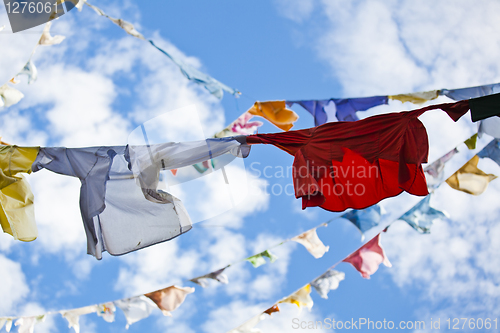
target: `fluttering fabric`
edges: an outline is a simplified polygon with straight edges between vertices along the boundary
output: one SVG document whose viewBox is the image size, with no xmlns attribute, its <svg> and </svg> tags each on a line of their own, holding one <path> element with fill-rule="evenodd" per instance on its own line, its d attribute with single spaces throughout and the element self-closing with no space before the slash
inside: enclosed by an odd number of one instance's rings
<svg viewBox="0 0 500 333">
<path fill-rule="evenodd" d="M 468 148 L 470 150 L 474 150 L 476 147 L 477 139 L 478 135 L 477 133 L 473 135 L 468 139 L 464 141 L 464 143 Z"/>
<path fill-rule="evenodd" d="M 38 234 L 34 212 L 34 197 L 29 184 L 23 173 L 31 173 L 31 165 L 35 161 L 40 147 L 0 146 L 0 223 L 4 232 L 13 236 L 15 240 L 28 241 L 32 241 L 37 238 Z"/>
<path fill-rule="evenodd" d="M 145 39 L 142 34 L 139 33 L 134 27 L 131 23 L 121 19 L 117 19 L 109 16 L 106 14 L 99 8 L 88 3 L 86 3 L 89 7 L 93 9 L 98 15 L 106 17 L 121 28 L 126 32 L 131 35 L 135 37 L 140 39 L 145 40 Z"/>
<path fill-rule="evenodd" d="M 147 199 L 134 179 L 134 174 L 128 168 L 129 162 L 125 157 L 126 146 L 109 147 L 69 148 L 60 147 L 42 148 L 32 167 L 33 171 L 38 171 L 45 168 L 56 173 L 79 178 L 82 184 L 80 191 L 80 205 L 81 213 L 87 238 L 87 253 L 101 260 L 103 251 L 107 251 L 114 256 L 126 253 L 154 244 L 171 239 L 191 229 L 191 222 L 181 201 L 171 195 L 170 203 L 158 204 Z"/>
<path fill-rule="evenodd" d="M 39 322 L 43 322 L 45 320 L 45 316 L 43 314 L 42 316 L 24 317 L 19 318 L 15 323 L 15 326 L 19 326 L 18 331 L 18 333 L 33 333 L 35 325 Z"/>
<path fill-rule="evenodd" d="M 151 313 L 153 309 L 157 308 L 156 304 L 151 301 L 152 300 L 142 295 L 136 297 L 119 300 L 114 302 L 116 306 L 120 308 L 123 312 L 126 318 L 127 322 L 126 329 L 128 329 L 130 325 L 143 319 L 148 317 Z"/>
<path fill-rule="evenodd" d="M 150 293 L 144 295 L 151 299 L 155 303 L 165 316 L 172 316 L 170 312 L 171 312 L 178 308 L 184 301 L 187 295 L 194 292 L 196 290 L 191 287 L 184 287 L 172 286 Z"/>
<path fill-rule="evenodd" d="M 382 206 L 376 204 L 365 209 L 359 210 L 353 210 L 342 215 L 341 217 L 346 219 L 353 223 L 359 230 L 362 235 L 362 239 L 364 239 L 364 233 L 374 227 L 378 225 L 381 219 L 383 212 Z"/>
<path fill-rule="evenodd" d="M 498 139 L 494 139 L 480 151 L 477 155 L 481 158 L 489 158 L 494 161 L 500 166 L 500 140 Z"/>
<path fill-rule="evenodd" d="M 279 258 L 273 254 L 268 250 L 266 250 L 256 255 L 250 257 L 245 260 L 249 262 L 252 264 L 254 268 L 256 268 L 262 265 L 266 264 L 265 256 L 266 257 L 270 260 L 271 264 Z"/>
<path fill-rule="evenodd" d="M 341 272 L 331 269 L 329 269 L 323 274 L 315 280 L 311 282 L 311 286 L 313 286 L 320 296 L 325 299 L 328 299 L 328 293 L 330 290 L 334 290 L 338 288 L 340 282 L 345 279 L 345 273 Z"/>
<path fill-rule="evenodd" d="M 313 115 L 315 122 L 315 126 L 318 126 L 328 122 L 339 121 L 354 121 L 359 120 L 356 114 L 357 111 L 365 111 L 373 107 L 389 103 L 387 96 L 374 96 L 372 97 L 342 99 L 312 100 L 294 101 L 287 101 L 287 105 L 291 106 L 294 104 L 299 104 L 310 113 Z"/>
<path fill-rule="evenodd" d="M 470 98 L 475 98 L 483 96 L 490 95 L 496 92 L 500 91 L 500 83 L 495 83 L 497 84 L 492 84 L 472 87 L 456 89 L 443 89 L 440 91 L 440 95 L 444 95 L 456 101 L 469 99 Z"/>
<path fill-rule="evenodd" d="M 303 233 L 295 237 L 291 238 L 291 240 L 303 245 L 312 256 L 316 258 L 320 258 L 329 250 L 329 246 L 325 246 L 319 238 L 317 234 L 316 227 Z"/>
<path fill-rule="evenodd" d="M 328 123 L 314 128 L 273 134 L 260 134 L 247 136 L 247 144 L 272 144 L 294 156 L 293 171 L 293 179 L 296 198 L 302 198 L 302 208 L 318 206 L 330 211 L 340 212 L 348 208 L 363 209 L 373 205 L 385 198 L 395 196 L 404 191 L 414 195 L 424 196 L 428 194 L 426 183 L 421 164 L 427 162 L 428 148 L 427 134 L 424 126 L 417 117 L 427 110 L 442 108 L 455 121 L 468 111 L 468 102 L 461 102 L 435 105 L 413 111 L 378 115 L 354 122 Z"/>
<path fill-rule="evenodd" d="M 279 312 L 280 310 L 277 304 L 275 305 L 274 305 L 263 312 L 264 313 L 270 315 L 273 313 Z"/>
<path fill-rule="evenodd" d="M 471 118 L 473 122 L 474 122 L 491 117 L 500 116 L 500 93 L 470 99 L 469 102 L 471 113 Z"/>
<path fill-rule="evenodd" d="M 356 270 L 360 272 L 363 278 L 369 279 L 378 269 L 381 263 L 388 267 L 392 267 L 392 266 L 385 254 L 384 250 L 380 243 L 380 234 L 379 234 L 365 244 L 359 249 L 351 254 L 342 261 L 347 262 L 352 264 Z"/>
<path fill-rule="evenodd" d="M 500 92 L 500 83 L 495 83 L 497 84 L 492 84 L 480 86 L 466 88 L 450 90 L 446 89 L 441 90 L 441 94 L 446 96 L 457 101 L 460 100 L 465 100 L 471 98 L 475 98 L 489 95 Z M 483 133 L 490 135 L 497 138 L 500 138 L 500 118 L 496 117 L 492 117 L 480 121 L 478 136 L 481 137 Z"/>
<path fill-rule="evenodd" d="M 440 185 L 444 180 L 444 171 L 445 163 L 449 161 L 453 156 L 459 152 L 457 148 L 454 149 L 447 153 L 431 164 L 427 166 L 423 171 L 432 177 L 427 178 L 427 185 L 430 190 L 433 190 L 440 186 Z"/>
<path fill-rule="evenodd" d="M 422 104 L 430 100 L 436 99 L 439 95 L 440 91 L 438 90 L 431 90 L 433 91 L 419 92 L 406 94 L 392 95 L 388 96 L 388 99 L 401 101 L 402 103 L 409 102 L 415 104 Z"/>
<path fill-rule="evenodd" d="M 171 142 L 151 145 L 127 146 L 126 153 L 131 168 L 147 199 L 156 202 L 164 202 L 170 200 L 161 193 L 156 190 L 158 186 L 160 170 L 166 170 L 175 169 L 196 164 L 205 161 L 227 154 L 232 154 L 233 156 L 243 158 L 248 156 L 250 148 L 245 142 L 245 136 L 217 138 L 196 141 L 176 143 Z"/>
<path fill-rule="evenodd" d="M 217 281 L 224 284 L 228 284 L 228 277 L 223 273 L 226 268 L 227 267 L 220 269 L 211 273 L 189 280 L 199 285 L 205 289 L 208 285 L 208 279 L 216 280 Z"/>
<path fill-rule="evenodd" d="M 240 116 L 234 121 L 229 125 L 221 131 L 214 135 L 215 138 L 219 138 L 232 136 L 239 135 L 245 135 L 254 134 L 259 127 L 263 125 L 263 123 L 259 121 L 249 122 L 253 115 L 247 111 Z"/>
<path fill-rule="evenodd" d="M 308 284 L 307 285 L 291 295 L 278 302 L 281 303 L 289 303 L 297 305 L 301 310 L 303 307 L 307 307 L 310 311 L 313 306 L 314 303 L 310 295 L 311 291 L 311 286 L 312 285 Z"/>
<path fill-rule="evenodd" d="M 97 310 L 97 315 L 101 317 L 107 322 L 112 323 L 110 322 L 114 322 L 115 318 L 115 313 L 116 309 L 114 304 L 112 302 L 108 302 L 108 303 L 101 304 L 97 306 L 98 312 Z"/>
<path fill-rule="evenodd" d="M 293 123 L 298 120 L 298 115 L 292 110 L 286 109 L 286 101 L 269 101 L 265 102 L 255 102 L 254 104 L 247 112 L 254 116 L 258 116 L 262 117 L 266 119 L 276 126 L 284 131 L 288 131 L 293 127 Z"/>
<path fill-rule="evenodd" d="M 405 221 L 413 228 L 419 232 L 423 234 L 429 234 L 434 221 L 448 217 L 448 214 L 444 212 L 431 207 L 430 202 L 431 195 L 429 195 L 420 201 L 413 207 L 398 219 Z"/>
<path fill-rule="evenodd" d="M 446 180 L 446 183 L 451 187 L 457 190 L 462 191 L 469 194 L 476 195 L 480 195 L 487 189 L 489 182 L 497 178 L 497 176 L 490 174 L 485 173 L 477 167 L 479 160 L 479 156 L 475 155 L 474 157 L 465 164 L 462 167 Z"/>
<path fill-rule="evenodd" d="M 67 311 L 62 311 L 60 312 L 63 318 L 65 318 L 68 322 L 68 324 L 69 328 L 73 328 L 75 331 L 75 333 L 80 333 L 79 318 L 80 316 L 92 313 L 96 313 L 99 310 L 97 305 L 90 305 L 92 306 L 88 306 Z"/>
<path fill-rule="evenodd" d="M 51 36 L 50 31 L 50 27 L 51 29 L 52 22 L 48 22 L 45 26 L 43 30 L 42 35 L 38 43 L 40 45 L 46 45 L 44 46 L 60 44 L 65 38 L 65 36 L 58 35 L 54 36 Z"/>
<path fill-rule="evenodd" d="M 500 138 L 500 117 L 492 117 L 480 121 L 478 129 L 478 136 L 482 138 L 482 134 L 487 134 L 491 136 L 496 138 Z"/>
<path fill-rule="evenodd" d="M 30 59 L 23 68 L 17 75 L 17 76 L 22 75 L 26 75 L 28 79 L 28 84 L 31 84 L 37 80 L 38 74 L 37 68 L 35 66 L 32 60 Z"/>
<path fill-rule="evenodd" d="M 222 83 L 210 76 L 200 71 L 194 67 L 186 63 L 181 59 L 176 57 L 159 47 L 151 40 L 149 40 L 149 43 L 161 52 L 168 57 L 177 65 L 184 76 L 188 79 L 194 82 L 203 86 L 213 95 L 219 99 L 223 98 L 223 91 L 228 92 L 233 95 L 239 95 L 239 91 L 228 86 Z"/>
<path fill-rule="evenodd" d="M 13 318 L 0 318 L 0 330 L 5 324 L 5 330 L 8 332 L 10 332 L 12 325 Z"/>
<path fill-rule="evenodd" d="M 24 96 L 20 91 L 16 89 L 11 87 L 7 84 L 3 84 L 5 85 L 0 86 L 0 107 L 9 107 L 18 103 Z"/>
<path fill-rule="evenodd" d="M 107 18 L 131 35 L 142 40 L 148 41 L 153 46 L 173 61 L 177 65 L 184 76 L 190 80 L 205 87 L 211 94 L 220 99 L 223 97 L 223 91 L 226 91 L 234 95 L 238 95 L 240 94 L 238 90 L 231 88 L 197 69 L 182 60 L 182 59 L 175 56 L 159 47 L 151 40 L 145 39 L 143 35 L 136 30 L 132 24 L 124 20 L 113 18 L 104 13 L 101 9 L 86 2 L 86 4 L 94 10 L 97 14 Z"/>
</svg>

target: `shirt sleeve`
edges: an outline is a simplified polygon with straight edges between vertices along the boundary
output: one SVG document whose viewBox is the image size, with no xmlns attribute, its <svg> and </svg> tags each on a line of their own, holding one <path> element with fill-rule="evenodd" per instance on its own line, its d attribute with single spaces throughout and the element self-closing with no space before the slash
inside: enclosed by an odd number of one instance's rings
<svg viewBox="0 0 500 333">
<path fill-rule="evenodd" d="M 303 130 L 299 130 L 279 133 L 269 134 L 259 134 L 247 136 L 247 143 L 251 145 L 254 144 L 271 144 L 287 152 L 292 155 L 295 155 L 311 138 L 313 129 L 307 129 Z"/>
</svg>

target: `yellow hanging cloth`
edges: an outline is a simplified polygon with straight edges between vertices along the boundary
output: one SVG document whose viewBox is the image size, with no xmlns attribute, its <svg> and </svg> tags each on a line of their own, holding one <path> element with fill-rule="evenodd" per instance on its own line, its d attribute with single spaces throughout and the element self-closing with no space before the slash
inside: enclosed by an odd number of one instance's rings
<svg viewBox="0 0 500 333">
<path fill-rule="evenodd" d="M 270 101 L 268 102 L 255 102 L 254 106 L 249 109 L 248 112 L 253 115 L 262 117 L 266 119 L 282 130 L 287 131 L 293 127 L 293 123 L 299 118 L 297 114 L 293 111 L 286 108 L 286 101 Z"/>
<path fill-rule="evenodd" d="M 39 147 L 20 147 L 6 145 L 8 146 L 0 146 L 0 221 L 3 231 L 13 236 L 17 240 L 26 241 L 32 241 L 37 238 L 38 233 L 35 221 L 33 200 L 34 202 L 34 198 L 30 186 L 25 176 L 19 173 L 31 173 L 31 167 L 38 154 Z"/>
<path fill-rule="evenodd" d="M 421 92 L 406 94 L 392 95 L 388 96 L 389 99 L 402 101 L 402 103 L 409 102 L 413 103 L 414 104 L 422 104 L 429 100 L 432 100 L 438 97 L 439 95 L 440 90 L 434 90 L 432 91 Z"/>
<path fill-rule="evenodd" d="M 474 195 L 479 195 L 483 193 L 486 189 L 489 183 L 498 177 L 492 174 L 487 174 L 480 170 L 477 166 L 480 157 L 476 155 L 470 160 L 456 172 L 445 181 L 451 187 L 457 190 L 465 192 Z"/>
<path fill-rule="evenodd" d="M 311 291 L 311 287 L 310 284 L 308 284 L 293 294 L 285 298 L 278 302 L 279 303 L 289 303 L 297 305 L 301 310 L 302 307 L 306 307 L 310 310 L 313 305 L 313 301 L 310 295 Z"/>
</svg>

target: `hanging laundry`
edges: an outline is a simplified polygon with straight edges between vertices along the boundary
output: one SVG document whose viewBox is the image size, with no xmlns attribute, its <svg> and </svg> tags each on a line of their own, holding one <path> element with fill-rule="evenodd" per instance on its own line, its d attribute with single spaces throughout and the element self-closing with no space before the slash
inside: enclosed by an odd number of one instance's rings
<svg viewBox="0 0 500 333">
<path fill-rule="evenodd" d="M 468 102 L 462 102 L 434 105 L 414 111 L 378 115 L 354 122 L 328 123 L 314 128 L 273 134 L 259 134 L 247 136 L 246 140 L 247 144 L 272 144 L 294 156 L 293 173 L 295 196 L 302 199 L 302 208 L 318 206 L 330 211 L 340 212 L 348 208 L 363 209 L 373 205 L 385 198 L 395 196 L 404 191 L 414 195 L 425 196 L 428 192 L 421 164 L 427 162 L 428 150 L 428 142 L 426 130 L 417 117 L 428 110 L 441 108 L 456 121 L 468 111 Z"/>
<path fill-rule="evenodd" d="M 419 232 L 423 234 L 429 234 L 432 225 L 434 221 L 448 217 L 448 215 L 446 212 L 435 209 L 430 206 L 430 200 L 431 196 L 430 194 L 423 199 L 398 219 L 405 221 L 413 228 Z"/>
<path fill-rule="evenodd" d="M 146 297 L 141 295 L 141 296 L 125 299 L 119 300 L 114 302 L 116 306 L 120 308 L 123 312 L 126 318 L 127 322 L 126 329 L 128 329 L 130 325 L 143 319 L 148 317 L 151 313 L 153 309 L 157 308 L 156 304 L 150 299 Z"/>
<path fill-rule="evenodd" d="M 5 85 L 0 86 L 0 107 L 4 106 L 5 107 L 9 107 L 18 103 L 24 96 L 20 91 L 16 89 L 11 87 L 7 84 L 3 84 Z"/>
<path fill-rule="evenodd" d="M 171 312 L 178 308 L 184 301 L 187 295 L 194 292 L 196 290 L 191 287 L 181 287 L 173 286 L 160 290 L 150 293 L 144 295 L 151 299 L 155 303 L 165 316 L 172 316 L 170 312 Z"/>
<path fill-rule="evenodd" d="M 79 318 L 80 316 L 92 313 L 95 313 L 99 311 L 98 306 L 96 305 L 90 305 L 92 306 L 88 306 L 80 308 L 60 312 L 63 318 L 65 318 L 68 322 L 68 324 L 69 328 L 73 328 L 75 331 L 75 333 L 80 333 Z"/>
<path fill-rule="evenodd" d="M 98 308 L 97 315 L 101 317 L 107 322 L 112 323 L 110 322 L 114 322 L 115 318 L 115 313 L 116 309 L 114 304 L 112 302 L 108 302 L 108 303 L 98 305 L 97 308 Z"/>
<path fill-rule="evenodd" d="M 500 93 L 496 93 L 498 94 L 494 94 L 476 98 L 469 99 L 469 103 L 471 112 L 471 118 L 473 122 L 495 116 L 500 116 Z"/>
<path fill-rule="evenodd" d="M 497 178 L 497 176 L 490 174 L 485 173 L 477 167 L 479 161 L 479 157 L 480 156 L 476 155 L 465 164 L 456 172 L 445 181 L 449 186 L 457 190 L 462 191 L 469 194 L 476 195 L 480 195 L 487 189 L 488 183 Z"/>
<path fill-rule="evenodd" d="M 374 227 L 378 225 L 381 219 L 381 215 L 385 213 L 381 205 L 376 204 L 365 209 L 361 210 L 353 210 L 342 215 L 340 217 L 347 219 L 351 222 L 358 228 L 362 235 L 362 241 L 364 238 L 364 233 Z"/>
<path fill-rule="evenodd" d="M 297 236 L 292 238 L 291 240 L 303 245 L 311 255 L 315 258 L 320 258 L 329 250 L 329 246 L 325 246 L 319 238 L 317 234 L 316 228 L 307 231 Z"/>
<path fill-rule="evenodd" d="M 188 79 L 198 84 L 202 85 L 213 95 L 219 99 L 223 98 L 223 90 L 233 95 L 237 96 L 241 93 L 238 90 L 231 88 L 206 74 L 200 71 L 194 67 L 186 63 L 180 59 L 165 51 L 161 48 L 156 45 L 152 40 L 149 40 L 149 43 L 161 52 L 172 60 L 180 69 L 183 75 Z"/>
<path fill-rule="evenodd" d="M 14 318 L 8 317 L 3 317 L 5 318 L 0 318 L 0 331 L 5 324 L 5 330 L 8 332 L 10 332 L 12 326 L 12 322 Z"/>
<path fill-rule="evenodd" d="M 219 99 L 223 98 L 223 91 L 226 91 L 233 95 L 237 96 L 241 93 L 238 90 L 231 88 L 197 69 L 184 61 L 159 47 L 151 40 L 145 39 L 143 35 L 136 30 L 132 24 L 124 20 L 112 18 L 106 14 L 99 8 L 85 1 L 87 5 L 93 9 L 98 15 L 103 16 L 107 18 L 122 28 L 129 34 L 139 39 L 148 41 L 153 46 L 173 61 L 179 68 L 184 76 L 188 79 L 203 86 L 213 95 Z"/>
<path fill-rule="evenodd" d="M 293 101 L 286 101 L 286 105 L 289 107 L 293 106 L 293 104 L 298 104 L 308 111 L 313 117 L 315 122 L 315 126 L 321 125 L 329 121 L 328 116 L 325 110 L 325 106 L 329 104 L 332 101 L 329 99 L 325 100 L 315 100 Z M 329 120 L 332 121 L 334 120 Z"/>
<path fill-rule="evenodd" d="M 87 237 L 87 253 L 101 260 L 103 251 L 107 251 L 111 254 L 116 255 L 127 253 L 147 246 L 171 239 L 191 229 L 191 222 L 180 200 L 171 195 L 171 202 L 159 205 L 146 199 L 140 188 L 136 184 L 133 174 L 128 168 L 128 163 L 125 157 L 125 146 L 117 147 L 98 147 L 69 149 L 65 148 L 42 148 L 32 167 L 35 172 L 45 168 L 57 173 L 80 178 L 82 185 L 80 191 L 80 207 Z"/>
<path fill-rule="evenodd" d="M 14 239 L 28 242 L 37 238 L 38 233 L 35 221 L 34 210 L 34 197 L 29 184 L 23 173 L 31 173 L 31 165 L 35 160 L 39 150 L 39 147 L 0 146 L 0 223 L 4 232 L 12 235 Z"/>
<path fill-rule="evenodd" d="M 468 139 L 464 141 L 469 150 L 474 150 L 476 147 L 477 139 L 478 135 L 477 133 L 473 135 Z"/>
<path fill-rule="evenodd" d="M 264 313 L 270 315 L 273 313 L 279 312 L 280 310 L 277 304 L 275 305 L 274 305 L 263 312 Z"/>
<path fill-rule="evenodd" d="M 371 240 L 365 244 L 359 249 L 353 253 L 343 260 L 343 262 L 347 262 L 352 264 L 361 274 L 363 278 L 369 279 L 378 269 L 379 265 L 382 263 L 388 267 L 392 267 L 392 266 L 385 254 L 385 253 L 380 243 L 380 233 Z"/>
<path fill-rule="evenodd" d="M 226 267 L 213 272 L 196 278 L 189 280 L 199 285 L 205 289 L 208 285 L 208 279 L 212 279 L 224 284 L 228 284 L 228 279 L 226 275 L 222 272 L 228 267 Z"/>
<path fill-rule="evenodd" d="M 500 138 L 500 117 L 491 117 L 480 121 L 478 129 L 478 137 L 480 137 L 481 138 L 484 133 L 496 138 Z"/>
<path fill-rule="evenodd" d="M 259 121 L 251 122 L 248 121 L 255 115 L 253 115 L 247 111 L 244 113 L 224 129 L 213 136 L 216 138 L 228 137 L 238 135 L 247 135 L 254 134 L 257 130 L 263 123 Z"/>
<path fill-rule="evenodd" d="M 75 148 L 54 147 L 41 149 L 32 167 L 34 172 L 45 168 L 57 173 L 79 178 L 82 184 L 80 191 L 80 207 L 87 237 L 87 252 L 98 259 L 102 259 L 102 252 L 107 251 L 113 255 L 120 255 L 171 239 L 190 230 L 192 223 L 181 201 L 170 194 L 157 189 L 160 169 L 171 169 L 191 165 L 234 150 L 236 155 L 241 145 L 238 141 L 229 138 L 204 140 L 200 142 L 170 143 L 149 146 L 150 152 L 146 146 L 128 146 Z M 143 187 L 137 186 L 134 176 Z"/>
<path fill-rule="evenodd" d="M 475 98 L 483 96 L 490 95 L 496 92 L 500 91 L 500 83 L 495 83 L 497 84 L 492 84 L 480 86 L 472 87 L 457 89 L 443 89 L 440 91 L 440 95 L 444 95 L 456 101 L 462 100 L 466 100 L 470 98 Z"/>
<path fill-rule="evenodd" d="M 18 333 L 33 333 L 34 331 L 34 326 L 39 322 L 43 322 L 45 319 L 45 314 L 40 316 L 27 317 L 23 317 L 19 318 L 15 323 L 15 326 L 19 326 L 18 331 Z"/>
<path fill-rule="evenodd" d="M 299 118 L 297 114 L 293 111 L 286 108 L 286 101 L 269 101 L 267 102 L 256 102 L 247 112 L 251 114 L 251 115 L 263 117 L 276 126 L 284 131 L 288 131 L 293 127 L 293 123 Z"/>
<path fill-rule="evenodd" d="M 315 280 L 311 282 L 311 286 L 313 286 L 320 296 L 325 299 L 328 299 L 328 292 L 331 290 L 336 290 L 339 286 L 340 282 L 345 279 L 345 273 L 333 270 L 334 269 L 329 269 L 323 274 Z"/>
<path fill-rule="evenodd" d="M 425 168 L 424 171 L 432 177 L 432 178 L 427 179 L 427 185 L 430 190 L 433 190 L 440 186 L 440 185 L 444 180 L 444 171 L 445 163 L 449 161 L 453 156 L 459 152 L 457 148 L 454 149 L 444 155 Z"/>
<path fill-rule="evenodd" d="M 144 36 L 136 30 L 132 24 L 124 20 L 111 17 L 106 14 L 100 9 L 86 2 L 87 6 L 88 6 L 92 8 L 98 15 L 106 17 L 121 28 L 126 32 L 131 35 L 135 37 L 140 39 L 145 40 Z"/>
<path fill-rule="evenodd" d="M 311 291 L 311 286 L 312 285 L 308 284 L 293 294 L 285 298 L 278 302 L 279 303 L 289 303 L 297 305 L 300 309 L 303 307 L 307 307 L 310 311 L 313 306 L 314 303 L 310 295 Z"/>
<path fill-rule="evenodd" d="M 413 103 L 414 104 L 422 104 L 430 100 L 436 99 L 439 95 L 440 91 L 438 90 L 433 90 L 431 91 L 421 92 L 405 94 L 393 95 L 388 96 L 388 99 L 401 101 L 402 103 L 409 102 Z"/>
<path fill-rule="evenodd" d="M 481 158 L 489 158 L 494 161 L 500 166 L 500 140 L 498 139 L 494 139 L 480 151 L 477 155 Z"/>
<path fill-rule="evenodd" d="M 30 59 L 23 68 L 16 76 L 16 77 L 20 75 L 26 75 L 28 78 L 28 84 L 31 84 L 37 80 L 37 76 L 38 74 L 37 69 L 34 64 L 32 60 Z"/>
<path fill-rule="evenodd" d="M 50 36 L 50 30 L 52 23 L 53 22 L 48 22 L 45 26 L 43 30 L 42 35 L 38 43 L 40 45 L 56 45 L 61 43 L 65 38 L 65 36 L 58 35 L 54 36 Z"/>
<path fill-rule="evenodd" d="M 238 327 L 227 332 L 228 333 L 262 333 L 262 330 L 254 327 L 267 317 L 265 316 L 264 312 L 247 321 Z"/>
<path fill-rule="evenodd" d="M 244 136 L 237 136 L 235 137 L 216 138 L 197 141 L 177 143 L 164 143 L 152 145 L 131 146 L 127 146 L 126 153 L 128 159 L 132 170 L 143 191 L 146 198 L 154 202 L 161 202 L 168 201 L 168 198 L 163 198 L 164 195 L 156 191 L 159 180 L 159 171 L 164 170 L 175 169 L 205 161 L 227 154 L 231 154 L 235 157 L 246 158 L 250 151 L 250 147 L 246 145 Z"/>
<path fill-rule="evenodd" d="M 340 121 L 355 121 L 359 120 L 356 114 L 357 111 L 364 111 L 377 106 L 387 104 L 388 100 L 387 96 L 374 96 L 372 97 L 342 99 L 312 100 L 296 101 L 286 101 L 289 107 L 296 103 L 300 105 L 310 113 L 312 114 L 315 120 L 315 126 L 321 125 L 327 122 Z"/>
<path fill-rule="evenodd" d="M 256 268 L 262 265 L 266 264 L 266 262 L 264 258 L 265 257 L 269 258 L 271 264 L 272 263 L 274 262 L 279 258 L 270 252 L 270 251 L 266 250 L 258 254 L 247 258 L 246 261 L 250 262 L 253 266 L 255 268 Z"/>
</svg>

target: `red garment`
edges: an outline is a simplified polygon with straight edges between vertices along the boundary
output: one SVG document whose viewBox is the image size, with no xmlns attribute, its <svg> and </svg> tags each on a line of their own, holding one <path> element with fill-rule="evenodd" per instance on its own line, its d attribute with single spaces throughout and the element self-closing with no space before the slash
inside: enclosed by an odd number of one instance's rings
<svg viewBox="0 0 500 333">
<path fill-rule="evenodd" d="M 294 156 L 293 175 L 296 198 L 302 197 L 302 208 L 318 206 L 331 211 L 340 212 L 348 208 L 363 209 L 373 205 L 385 198 L 399 195 L 403 190 L 413 195 L 424 196 L 428 194 L 425 177 L 420 163 L 427 163 L 428 149 L 428 140 L 425 128 L 417 117 L 427 110 L 440 108 L 445 110 L 455 122 L 469 110 L 468 101 L 435 105 L 412 111 L 379 115 L 353 122 L 341 122 L 327 123 L 314 128 L 273 134 L 260 134 L 247 136 L 247 144 L 272 144 Z"/>
</svg>

